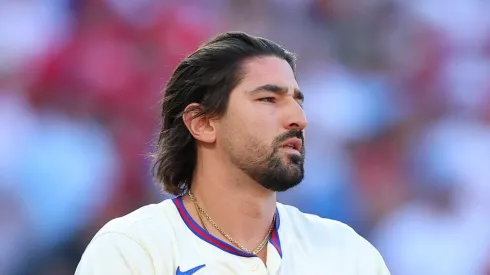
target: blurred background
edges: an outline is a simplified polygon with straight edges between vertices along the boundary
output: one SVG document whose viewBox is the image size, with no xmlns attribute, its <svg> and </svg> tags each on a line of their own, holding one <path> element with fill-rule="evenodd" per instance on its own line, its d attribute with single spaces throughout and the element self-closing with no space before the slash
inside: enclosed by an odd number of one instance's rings
<svg viewBox="0 0 490 275">
<path fill-rule="evenodd" d="M 306 95 L 305 106 L 309 121 L 305 182 L 291 191 L 280 195 L 280 200 L 298 207 L 302 210 L 345 222 L 373 243 L 382 253 L 393 275 L 490 275 L 490 2 L 484 0 L 181 0 L 0 0 L 0 229 L 0 275 L 58 275 L 73 274 L 82 252 L 95 232 L 110 219 L 127 213 L 145 204 L 158 202 L 165 198 L 153 182 L 149 172 L 151 160 L 147 157 L 158 130 L 159 101 L 162 89 L 177 63 L 200 44 L 220 31 L 239 30 L 273 39 L 299 55 L 299 82 Z"/>
</svg>

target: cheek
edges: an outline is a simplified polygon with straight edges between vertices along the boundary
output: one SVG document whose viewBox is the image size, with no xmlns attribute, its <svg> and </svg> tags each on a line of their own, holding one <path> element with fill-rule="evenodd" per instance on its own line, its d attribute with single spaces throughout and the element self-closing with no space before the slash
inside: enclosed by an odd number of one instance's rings
<svg viewBox="0 0 490 275">
<path fill-rule="evenodd" d="M 268 106 L 245 106 L 244 104 L 243 108 L 235 109 L 228 113 L 222 124 L 224 133 L 229 141 L 228 144 L 233 146 L 235 151 L 242 151 L 243 153 L 247 153 L 246 151 L 257 153 L 259 151 L 263 153 L 265 150 L 269 150 L 275 137 L 279 135 L 277 114 L 273 108 L 265 108 Z"/>
<path fill-rule="evenodd" d="M 263 115 L 254 117 L 254 119 L 250 121 L 246 128 L 248 136 L 249 136 L 256 142 L 255 146 L 260 146 L 263 151 L 264 148 L 269 151 L 273 149 L 272 147 L 274 142 L 275 138 L 281 134 L 280 127 L 278 127 L 277 121 L 274 116 Z"/>
<path fill-rule="evenodd" d="M 222 145 L 226 151 L 230 152 L 241 153 L 244 149 L 250 139 L 249 129 L 248 125 L 237 116 L 231 115 L 223 120 L 220 124 L 218 131 L 218 140 Z"/>
<path fill-rule="evenodd" d="M 248 121 L 248 123 L 235 124 L 235 125 L 229 128 L 231 131 L 227 133 L 228 146 L 230 146 L 232 151 L 241 155 L 242 156 L 248 156 L 254 159 L 259 156 L 265 155 L 269 152 L 272 141 L 269 137 L 268 130 L 258 127 L 258 124 Z"/>
</svg>

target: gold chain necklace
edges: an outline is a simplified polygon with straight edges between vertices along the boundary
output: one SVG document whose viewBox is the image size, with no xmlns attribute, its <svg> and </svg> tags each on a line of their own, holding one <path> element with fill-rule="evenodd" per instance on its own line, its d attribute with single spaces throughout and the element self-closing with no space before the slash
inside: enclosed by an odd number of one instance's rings
<svg viewBox="0 0 490 275">
<path fill-rule="evenodd" d="M 257 248 L 251 251 L 240 244 L 233 239 L 218 226 L 214 221 L 204 210 L 199 204 L 195 198 L 189 190 L 188 195 L 191 200 L 195 206 L 204 229 L 208 231 L 201 216 L 204 216 L 219 233 L 224 237 L 231 243 L 240 249 L 246 252 L 251 254 L 256 255 L 265 247 L 269 240 L 271 235 L 274 228 L 275 220 L 275 215 L 272 222 L 272 223 L 266 236 L 262 242 L 257 246 Z"/>
</svg>

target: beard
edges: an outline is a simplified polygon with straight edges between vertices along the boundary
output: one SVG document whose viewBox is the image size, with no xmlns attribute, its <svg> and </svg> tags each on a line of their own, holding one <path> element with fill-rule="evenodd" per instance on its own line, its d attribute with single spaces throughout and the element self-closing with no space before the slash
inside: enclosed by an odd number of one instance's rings
<svg viewBox="0 0 490 275">
<path fill-rule="evenodd" d="M 265 188 L 275 192 L 282 192 L 290 189 L 298 185 L 304 179 L 304 167 L 305 151 L 303 131 L 293 129 L 278 137 L 274 141 L 272 145 L 273 151 L 269 154 L 266 146 L 260 146 L 258 141 L 251 140 L 244 155 L 240 157 L 232 157 L 232 162 L 246 174 L 255 181 Z M 285 157 L 280 151 L 280 144 L 290 138 L 299 138 L 303 143 L 300 155 L 287 153 Z"/>
</svg>

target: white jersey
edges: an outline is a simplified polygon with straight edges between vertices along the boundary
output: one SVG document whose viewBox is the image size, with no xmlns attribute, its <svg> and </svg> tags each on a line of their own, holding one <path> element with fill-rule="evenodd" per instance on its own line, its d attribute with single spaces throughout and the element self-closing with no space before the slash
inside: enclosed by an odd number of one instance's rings
<svg viewBox="0 0 490 275">
<path fill-rule="evenodd" d="M 145 206 L 127 215 L 110 221 L 96 234 L 86 249 L 74 275 L 140 274 L 145 275 L 181 275 L 276 274 L 287 275 L 310 274 L 353 275 L 388 275 L 389 271 L 377 250 L 367 241 L 345 224 L 309 214 L 304 214 L 294 207 L 277 203 L 276 223 L 267 247 L 267 257 L 265 265 L 259 257 L 244 252 L 222 241 L 206 232 L 199 224 L 195 222 L 185 208 L 181 196 L 172 200 L 166 200 L 158 204 Z"/>
</svg>

